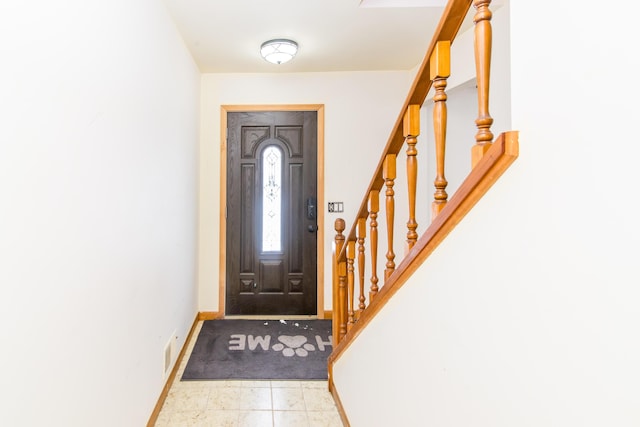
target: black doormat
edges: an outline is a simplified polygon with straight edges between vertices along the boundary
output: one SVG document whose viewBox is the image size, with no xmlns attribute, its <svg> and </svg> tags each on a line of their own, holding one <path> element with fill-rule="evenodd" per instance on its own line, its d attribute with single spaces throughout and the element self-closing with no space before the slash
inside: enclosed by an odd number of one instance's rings
<svg viewBox="0 0 640 427">
<path fill-rule="evenodd" d="M 183 380 L 209 380 L 232 379 L 259 380 L 328 380 L 327 367 L 327 358 L 333 349 L 332 342 L 331 320 L 251 320 L 223 319 L 204 321 L 193 350 L 181 378 Z"/>
</svg>

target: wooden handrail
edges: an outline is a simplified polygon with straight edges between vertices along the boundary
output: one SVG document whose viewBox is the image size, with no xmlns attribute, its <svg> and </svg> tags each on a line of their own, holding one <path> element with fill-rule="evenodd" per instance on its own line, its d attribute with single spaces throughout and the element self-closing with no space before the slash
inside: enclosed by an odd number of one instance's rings
<svg viewBox="0 0 640 427">
<path fill-rule="evenodd" d="M 329 367 L 333 364 L 367 325 L 435 249 L 517 158 L 519 154 L 518 131 L 509 131 L 500 135 L 464 181 L 446 206 L 430 225 L 377 294 L 376 298 L 372 300 L 366 310 L 361 313 L 360 317 L 342 340 L 334 346 L 333 352 L 328 359 Z M 332 387 L 331 377 L 329 387 Z"/>
<path fill-rule="evenodd" d="M 517 157 L 519 152 L 517 131 L 501 133 L 494 143 L 491 128 L 493 121 L 489 113 L 489 84 L 491 47 L 490 0 L 450 0 L 445 10 L 379 161 L 354 221 L 345 235 L 346 223 L 341 219 L 336 220 L 336 236 L 334 245 L 333 320 L 334 351 L 329 359 L 330 369 L 333 362 L 389 299 L 406 281 Z M 450 73 L 450 48 L 472 4 L 475 8 L 475 50 L 478 97 L 478 110 L 476 144 L 471 147 L 472 170 L 450 199 L 445 190 L 447 183 L 444 172 L 447 117 L 446 95 L 445 91 Z M 416 147 L 420 133 L 420 110 L 432 85 L 435 89 L 433 118 L 436 154 L 436 170 L 434 200 L 431 205 L 432 221 L 420 237 L 417 232 L 416 209 L 416 191 L 418 167 L 418 151 Z M 394 239 L 396 157 L 406 142 L 407 148 L 407 186 L 408 190 L 407 253 L 397 263 Z M 367 303 L 364 293 L 366 220 L 370 225 L 370 289 Z M 384 267 L 378 259 L 378 216 L 387 221 L 386 234 L 386 260 Z M 379 267 L 384 268 L 383 286 L 378 287 Z M 379 215 L 380 197 L 384 194 L 384 213 Z M 356 311 L 355 300 L 356 282 L 360 293 Z M 356 247 L 359 278 L 356 278 Z"/>
<path fill-rule="evenodd" d="M 403 126 L 405 113 L 411 104 L 422 106 L 432 85 L 430 77 L 430 69 L 431 57 L 438 41 L 448 41 L 453 42 L 464 21 L 473 0 L 450 0 L 447 5 L 422 62 L 396 121 L 383 153 L 398 155 L 404 143 Z M 384 182 L 382 175 L 385 155 L 383 155 L 378 164 L 357 213 L 358 218 L 367 218 L 368 195 L 374 190 L 380 191 Z M 347 235 L 350 240 L 355 239 L 357 223 L 354 223 Z"/>
</svg>

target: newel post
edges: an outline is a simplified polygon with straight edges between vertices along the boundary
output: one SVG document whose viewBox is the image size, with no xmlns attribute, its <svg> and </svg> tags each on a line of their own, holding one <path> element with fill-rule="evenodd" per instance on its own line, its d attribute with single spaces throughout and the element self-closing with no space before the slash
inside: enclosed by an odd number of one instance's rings
<svg viewBox="0 0 640 427">
<path fill-rule="evenodd" d="M 332 329 L 333 341 L 335 344 L 339 343 L 341 337 L 340 332 L 340 310 L 341 304 L 340 300 L 341 286 L 347 286 L 343 283 L 342 276 L 342 272 L 340 266 L 339 257 L 344 245 L 345 240 L 345 236 L 342 234 L 346 227 L 345 221 L 339 217 L 334 224 L 334 228 L 336 232 L 334 239 L 333 270 L 333 278 L 332 283 L 333 287 L 332 298 L 332 308 L 333 312 L 332 319 Z M 346 276 L 346 271 L 344 273 Z"/>
</svg>

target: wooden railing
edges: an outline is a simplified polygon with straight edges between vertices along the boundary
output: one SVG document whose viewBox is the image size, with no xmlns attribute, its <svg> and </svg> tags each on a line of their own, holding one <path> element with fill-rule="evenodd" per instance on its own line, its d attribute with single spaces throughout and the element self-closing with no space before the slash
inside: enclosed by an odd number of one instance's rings
<svg viewBox="0 0 640 427">
<path fill-rule="evenodd" d="M 492 35 L 490 0 L 449 0 L 423 61 L 393 129 L 355 219 L 346 233 L 346 223 L 342 218 L 335 221 L 336 234 L 333 249 L 333 329 L 334 351 L 329 359 L 330 387 L 332 387 L 332 364 L 349 344 L 453 228 L 518 156 L 518 133 L 514 131 L 502 133 L 494 140 L 491 128 L 493 120 L 489 112 L 489 90 Z M 475 142 L 470 144 L 472 170 L 450 199 L 446 190 L 448 184 L 445 175 L 445 154 L 447 126 L 447 95 L 445 90 L 450 73 L 450 48 L 472 4 L 474 8 L 475 38 L 474 42 L 478 107 Z M 420 110 L 432 86 L 434 90 L 433 120 L 436 166 L 434 199 L 431 203 L 431 222 L 423 234 L 419 236 L 416 215 L 416 203 L 418 164 L 417 144 L 420 133 Z M 396 158 L 405 144 L 408 211 L 406 238 L 406 251 L 398 266 L 394 238 L 396 167 Z M 386 220 L 386 236 L 379 237 L 379 223 Z M 385 252 L 385 260 L 378 260 L 378 246 Z M 384 195 L 382 214 L 380 197 Z"/>
</svg>

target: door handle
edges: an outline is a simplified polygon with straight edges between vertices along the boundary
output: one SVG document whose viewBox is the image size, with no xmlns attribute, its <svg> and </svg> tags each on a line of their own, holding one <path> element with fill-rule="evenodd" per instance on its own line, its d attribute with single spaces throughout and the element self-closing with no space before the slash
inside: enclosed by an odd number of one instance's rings
<svg viewBox="0 0 640 427">
<path fill-rule="evenodd" d="M 310 233 L 314 233 L 318 229 L 317 225 L 310 225 L 308 226 L 308 230 Z"/>
<path fill-rule="evenodd" d="M 316 202 L 315 198 L 311 197 L 307 199 L 306 204 L 306 211 L 307 219 L 311 220 L 315 220 L 316 218 Z"/>
</svg>

